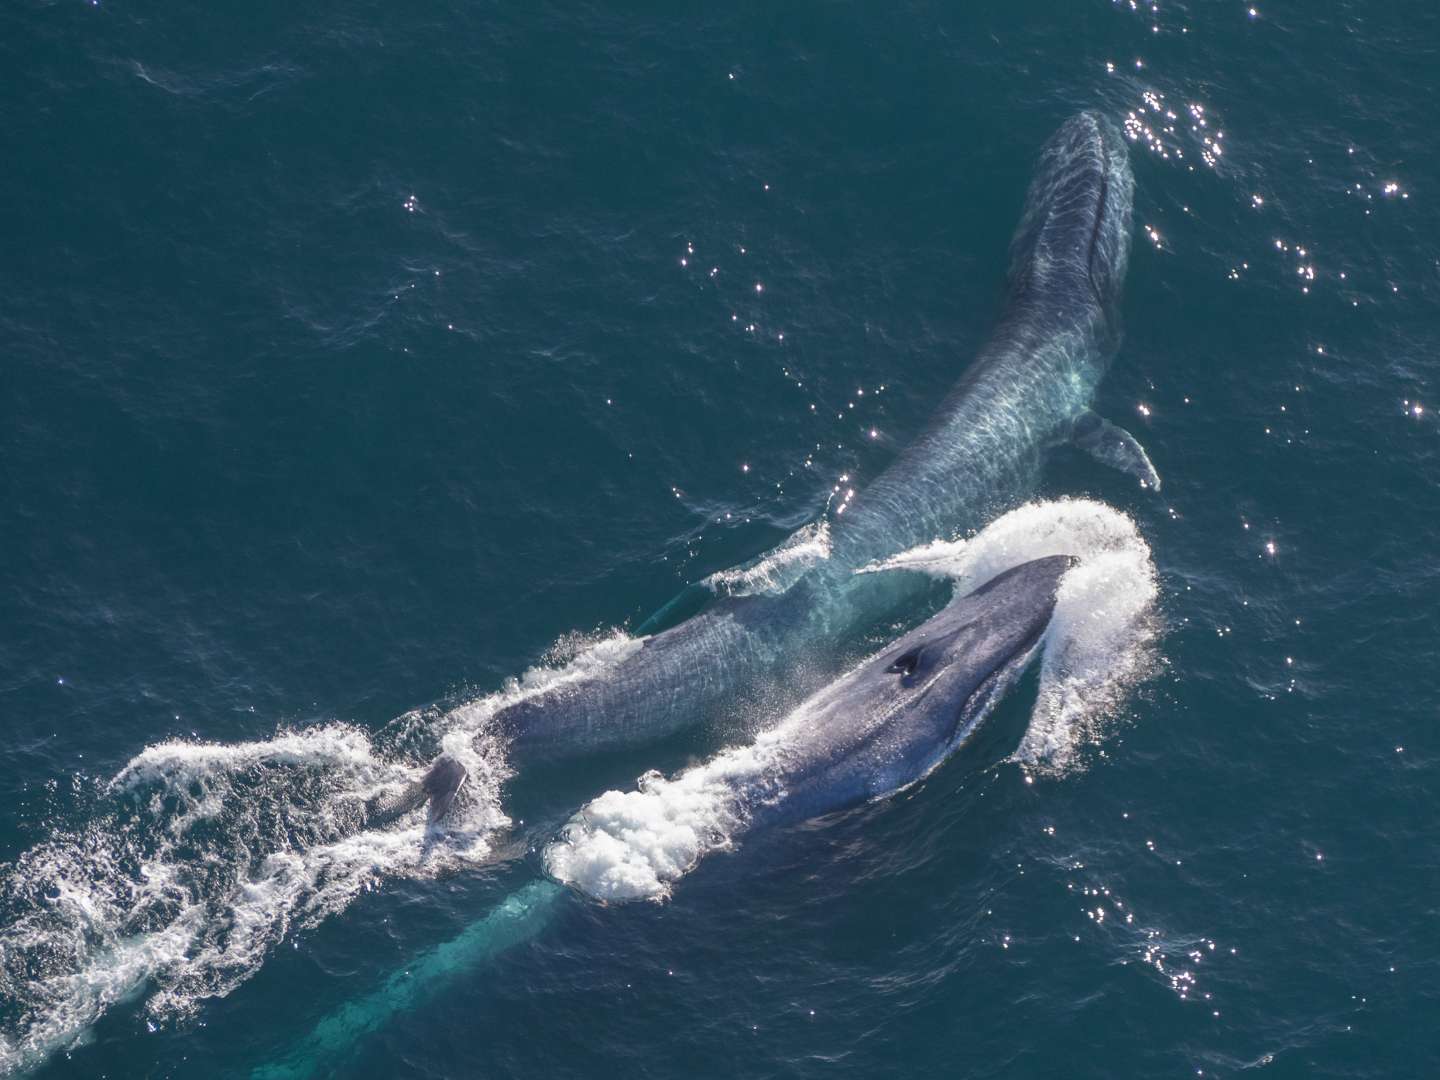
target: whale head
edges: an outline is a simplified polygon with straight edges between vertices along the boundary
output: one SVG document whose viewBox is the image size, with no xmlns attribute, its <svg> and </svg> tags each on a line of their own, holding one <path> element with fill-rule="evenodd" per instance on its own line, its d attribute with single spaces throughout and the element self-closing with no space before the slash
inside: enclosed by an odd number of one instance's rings
<svg viewBox="0 0 1440 1080">
<path fill-rule="evenodd" d="M 972 592 L 953 600 L 946 608 L 809 700 L 787 723 L 780 737 L 784 796 L 771 807 L 781 819 L 803 819 L 902 788 L 926 775 L 976 731 L 991 709 L 1028 665 L 1051 620 L 1061 579 L 1076 560 L 1066 554 L 1033 560 L 1005 571 Z"/>
<path fill-rule="evenodd" d="M 1054 555 L 1015 566 L 952 602 L 936 615 L 806 701 L 748 745 L 731 748 L 668 779 L 657 773 L 646 773 L 633 792 L 609 791 L 585 806 L 545 850 L 546 871 L 600 900 L 660 898 L 709 851 L 728 846 L 742 829 L 797 823 L 892 793 L 923 778 L 975 731 L 1037 651 L 1053 616 L 1061 580 L 1076 559 Z"/>
<path fill-rule="evenodd" d="M 1093 112 L 1083 112 L 1066 121 L 1043 148 L 1027 196 L 1023 215 L 1012 242 L 1009 286 L 1013 301 L 1040 304 L 1086 302 L 1095 304 L 1104 321 L 1113 322 L 1127 268 L 1130 244 L 1134 182 L 1124 137 L 1109 120 Z"/>
</svg>

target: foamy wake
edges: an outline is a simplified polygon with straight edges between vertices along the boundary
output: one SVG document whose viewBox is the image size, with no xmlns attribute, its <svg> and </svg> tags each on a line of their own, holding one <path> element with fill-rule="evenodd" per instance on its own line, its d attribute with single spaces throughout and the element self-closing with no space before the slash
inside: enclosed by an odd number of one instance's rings
<svg viewBox="0 0 1440 1080">
<path fill-rule="evenodd" d="M 823 519 L 798 530 L 775 548 L 749 563 L 719 571 L 703 579 L 702 584 L 721 596 L 777 595 L 786 591 L 813 566 L 829 557 L 831 548 L 828 521 Z"/>
<path fill-rule="evenodd" d="M 957 593 L 969 592 L 1009 567 L 1052 554 L 1071 554 L 1080 560 L 1062 579 L 1052 620 L 1041 645 L 1040 686 L 1028 728 L 1012 758 L 1031 772 L 1059 774 L 1079 766 L 1085 747 L 1097 743 L 1129 692 L 1154 664 L 1156 577 L 1149 550 L 1132 521 L 1120 512 L 1088 499 L 1028 504 L 1004 516 L 969 541 L 934 543 L 867 568 L 863 572 L 912 570 L 954 580 Z M 803 736 L 808 722 L 804 704 L 750 745 L 733 748 L 668 780 L 654 772 L 642 776 L 635 791 L 608 791 L 585 806 L 545 850 L 544 862 L 551 875 L 603 901 L 659 900 L 710 851 L 732 847 L 745 828 L 748 809 L 761 799 L 784 798 L 766 782 L 788 739 Z"/>
<path fill-rule="evenodd" d="M 142 999 L 152 1024 L 184 1016 L 208 998 L 226 995 L 258 969 L 290 930 L 314 926 L 387 877 L 428 875 L 486 859 L 495 831 L 509 824 L 500 807 L 501 789 L 509 773 L 501 743 L 490 731 L 490 720 L 501 708 L 565 681 L 593 675 L 638 645 L 618 633 L 600 640 L 572 637 L 561 642 L 543 665 L 494 693 L 450 710 L 408 713 L 374 737 L 351 725 L 333 724 L 280 734 L 270 740 L 228 745 L 170 741 L 144 749 L 113 778 L 92 821 L 34 847 L 0 871 L 0 1076 L 26 1069 L 84 1040 L 88 1028 L 114 1004 Z M 368 799 L 417 779 L 430 759 L 442 749 L 460 758 L 470 776 L 441 830 L 428 829 L 423 807 L 385 828 L 363 829 L 363 809 Z"/>
</svg>

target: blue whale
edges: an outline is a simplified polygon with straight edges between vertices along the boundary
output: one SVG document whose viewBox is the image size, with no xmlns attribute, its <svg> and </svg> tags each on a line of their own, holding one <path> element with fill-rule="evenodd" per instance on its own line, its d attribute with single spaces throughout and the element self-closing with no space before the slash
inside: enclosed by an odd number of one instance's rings
<svg viewBox="0 0 1440 1080">
<path fill-rule="evenodd" d="M 1087 111 L 1068 120 L 1043 148 L 1014 239 L 1003 312 L 990 338 L 936 413 L 928 429 L 831 521 L 831 552 L 779 595 L 724 597 L 681 624 L 641 639 L 639 647 L 595 676 L 557 686 L 498 711 L 495 723 L 510 740 L 513 757 L 556 757 L 633 744 L 671 734 L 764 680 L 783 677 L 788 687 L 802 694 L 832 675 L 845 658 L 840 644 L 900 611 L 922 586 L 906 575 L 854 574 L 863 565 L 931 540 L 977 527 L 1032 493 L 1045 448 L 1069 441 L 1156 489 L 1161 481 L 1134 437 L 1090 411 L 1090 402 L 1120 343 L 1118 306 L 1130 248 L 1133 180 L 1124 139 L 1108 120 Z"/>
<path fill-rule="evenodd" d="M 799 822 L 892 794 L 922 779 L 972 737 L 1038 652 L 1052 618 L 1061 581 L 1076 560 L 1064 554 L 1036 559 L 1002 572 L 806 699 L 780 723 L 747 745 L 730 749 L 667 780 L 647 773 L 636 792 L 607 792 L 583 808 L 545 851 L 546 868 L 554 877 L 601 900 L 658 899 L 708 851 L 731 845 L 743 833 L 758 828 Z"/>
<path fill-rule="evenodd" d="M 1001 697 L 1030 663 L 1051 619 L 1061 577 L 1076 561 L 1068 555 L 1045 557 L 1007 570 L 946 608 L 804 702 L 787 720 L 786 729 L 774 743 L 775 766 L 758 787 L 747 815 L 752 823 L 780 824 L 804 820 L 893 793 L 925 777 L 973 735 Z"/>
<path fill-rule="evenodd" d="M 796 822 L 884 796 L 922 778 L 976 732 L 992 708 L 1035 655 L 1050 622 L 1060 581 L 1074 560 L 1064 555 L 1038 559 L 1005 571 L 946 608 L 804 702 L 775 729 L 760 736 L 753 747 L 729 751 L 676 777 L 703 776 L 697 792 L 708 797 L 711 821 L 727 820 L 735 826 L 724 836 L 711 836 L 660 877 L 650 876 L 648 889 L 594 873 L 594 861 L 571 857 L 599 828 L 588 816 L 606 797 L 579 813 L 544 853 L 551 878 L 526 884 L 453 939 L 431 949 L 371 991 L 334 1010 L 280 1060 L 254 1070 L 255 1080 L 280 1080 L 315 1075 L 353 1051 L 356 1041 L 441 989 L 448 981 L 545 930 L 567 893 L 564 882 L 603 900 L 658 898 L 707 851 L 735 839 L 745 830 Z M 677 802 L 693 808 L 695 790 Z M 643 800 L 643 793 L 612 796 Z"/>
</svg>

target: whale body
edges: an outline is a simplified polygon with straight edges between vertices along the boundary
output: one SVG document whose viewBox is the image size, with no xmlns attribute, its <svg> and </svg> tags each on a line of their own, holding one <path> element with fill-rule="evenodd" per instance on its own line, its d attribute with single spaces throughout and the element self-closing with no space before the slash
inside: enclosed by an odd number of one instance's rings
<svg viewBox="0 0 1440 1080">
<path fill-rule="evenodd" d="M 780 595 L 724 597 L 687 621 L 641 640 L 639 648 L 593 677 L 560 685 L 498 711 L 496 721 L 516 756 L 559 757 L 650 740 L 673 733 L 732 699 L 736 690 L 779 675 L 801 694 L 834 673 L 844 642 L 904 608 L 922 586 L 905 575 L 856 575 L 862 566 L 935 538 L 979 527 L 1032 492 L 1044 449 L 1068 440 L 1158 489 L 1160 479 L 1134 437 L 1090 412 L 1089 404 L 1120 343 L 1118 305 L 1130 248 L 1133 181 L 1124 139 L 1108 120 L 1087 111 L 1067 120 L 1043 149 L 1012 244 L 1005 305 L 994 332 L 936 413 L 928 429 L 832 520 L 830 552 Z"/>
<path fill-rule="evenodd" d="M 594 800 L 573 819 L 544 853 L 548 872 L 601 900 L 659 898 L 709 850 L 730 845 L 740 834 L 756 828 L 798 822 L 891 794 L 921 780 L 970 738 L 1035 655 L 1051 620 L 1061 579 L 1077 560 L 1056 554 L 1005 570 L 805 700 L 774 728 L 761 734 L 752 744 L 727 751 L 666 781 L 650 773 L 635 792 L 609 792 Z"/>
<path fill-rule="evenodd" d="M 1012 568 L 963 597 L 803 703 L 780 730 L 767 738 L 774 761 L 747 812 L 752 821 L 777 824 L 803 820 L 893 793 L 924 777 L 973 735 L 998 700 L 1028 665 L 1051 619 L 1061 576 L 1076 562 L 1068 555 L 1043 558 Z"/>
</svg>

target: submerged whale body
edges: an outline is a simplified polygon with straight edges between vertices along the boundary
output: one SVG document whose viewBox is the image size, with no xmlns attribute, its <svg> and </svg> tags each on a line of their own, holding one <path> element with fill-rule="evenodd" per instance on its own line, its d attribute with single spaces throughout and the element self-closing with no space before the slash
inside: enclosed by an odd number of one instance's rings
<svg viewBox="0 0 1440 1080">
<path fill-rule="evenodd" d="M 1060 580 L 1073 559 L 1049 555 L 997 575 L 808 700 L 781 725 L 745 746 L 687 770 L 668 784 L 683 789 L 675 799 L 647 777 L 638 792 L 608 792 L 582 810 L 543 853 L 550 878 L 528 883 L 456 936 L 405 965 L 375 990 L 341 1004 L 281 1059 L 252 1074 L 272 1080 L 313 1076 L 354 1048 L 358 1040 L 439 991 L 445 982 L 544 930 L 566 893 L 560 881 L 603 901 L 658 899 L 709 851 L 726 845 L 746 829 L 807 818 L 890 793 L 922 777 L 969 737 L 1035 653 L 1050 623 Z M 647 846 L 633 837 L 648 826 L 657 843 Z M 674 841 L 684 835 L 706 838 L 685 848 Z M 711 827 L 692 827 L 698 816 Z"/>
<path fill-rule="evenodd" d="M 780 673 L 802 693 L 843 663 L 843 644 L 903 607 L 920 586 L 905 575 L 855 575 L 855 569 L 927 541 L 981 526 L 989 517 L 1020 502 L 1035 486 L 1043 449 L 1068 440 L 1155 489 L 1160 480 L 1134 437 L 1092 413 L 1088 405 L 1120 342 L 1118 307 L 1130 246 L 1133 181 L 1124 139 L 1107 119 L 1085 112 L 1066 122 L 1043 149 L 1012 245 L 1005 306 L 991 337 L 937 412 L 928 429 L 831 522 L 831 551 L 779 596 L 724 597 L 682 624 L 641 640 L 640 648 L 597 675 L 553 688 L 500 710 L 495 719 L 517 756 L 565 756 L 670 735 L 733 697 L 736 690 Z"/>
<path fill-rule="evenodd" d="M 775 729 L 763 733 L 752 745 L 730 750 L 667 781 L 644 777 L 639 791 L 606 793 L 584 808 L 546 851 L 546 867 L 555 877 L 601 899 L 659 898 L 709 850 L 730 844 L 740 833 L 754 828 L 801 821 L 893 793 L 923 778 L 970 738 L 1034 656 L 1054 613 L 1061 578 L 1077 560 L 1056 554 L 1005 570 L 800 704 Z"/>
</svg>

